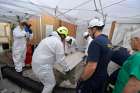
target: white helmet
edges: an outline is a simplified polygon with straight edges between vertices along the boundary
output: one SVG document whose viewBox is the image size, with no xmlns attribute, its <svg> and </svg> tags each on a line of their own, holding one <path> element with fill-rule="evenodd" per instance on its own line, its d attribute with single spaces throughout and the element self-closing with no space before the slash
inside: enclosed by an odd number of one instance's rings
<svg viewBox="0 0 140 93">
<path fill-rule="evenodd" d="M 89 35 L 89 31 L 88 33 L 87 31 L 83 33 L 83 37 L 85 37 Z"/>
<path fill-rule="evenodd" d="M 72 38 L 69 36 L 68 36 L 64 39 L 67 41 L 68 41 Z"/>
<path fill-rule="evenodd" d="M 65 40 L 66 40 L 66 42 L 70 44 L 74 44 L 75 40 L 76 39 L 70 36 L 67 36 Z"/>
<path fill-rule="evenodd" d="M 92 19 L 89 23 L 88 28 L 90 28 L 96 26 L 103 26 L 104 24 L 104 22 L 98 19 Z"/>
</svg>

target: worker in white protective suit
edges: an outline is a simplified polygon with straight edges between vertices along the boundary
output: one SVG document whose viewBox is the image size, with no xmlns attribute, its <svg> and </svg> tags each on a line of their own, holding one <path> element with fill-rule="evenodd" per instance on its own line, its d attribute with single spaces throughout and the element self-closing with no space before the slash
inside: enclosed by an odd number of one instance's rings
<svg viewBox="0 0 140 93">
<path fill-rule="evenodd" d="M 67 36 L 65 40 L 66 41 L 65 46 L 65 54 L 70 54 L 76 52 L 77 46 L 75 38 L 71 36 Z"/>
<path fill-rule="evenodd" d="M 87 31 L 83 33 L 83 38 L 85 42 L 85 51 L 84 49 L 85 56 L 83 58 L 83 62 L 87 62 L 86 61 L 88 54 L 88 48 L 92 40 L 93 40 L 89 34 L 89 32 Z"/>
<path fill-rule="evenodd" d="M 52 91 L 56 83 L 56 82 L 53 70 L 53 66 L 58 63 L 62 66 L 65 72 L 68 71 L 69 71 L 69 69 L 67 65 L 64 60 L 65 59 L 64 52 L 64 47 L 62 41 L 66 38 L 68 34 L 68 30 L 67 28 L 62 26 L 57 29 L 57 31 L 55 31 L 48 37 L 47 37 L 41 41 L 35 50 L 32 58 L 32 69 L 35 74 L 43 84 L 44 86 L 42 93 L 52 93 Z"/>
<path fill-rule="evenodd" d="M 93 39 L 92 39 L 90 35 L 89 37 L 89 32 L 87 31 L 83 33 L 83 37 L 86 42 L 86 46 L 85 53 L 86 57 L 87 55 L 88 48 L 90 44 Z"/>
<path fill-rule="evenodd" d="M 12 55 L 15 67 L 16 72 L 20 73 L 21 75 L 22 73 L 22 69 L 25 65 L 24 60 L 25 62 L 26 53 L 26 49 L 27 37 L 28 39 L 27 34 L 24 28 L 25 26 L 26 25 L 22 22 L 20 23 L 19 24 L 13 31 L 13 42 L 14 40 L 12 50 Z"/>
</svg>

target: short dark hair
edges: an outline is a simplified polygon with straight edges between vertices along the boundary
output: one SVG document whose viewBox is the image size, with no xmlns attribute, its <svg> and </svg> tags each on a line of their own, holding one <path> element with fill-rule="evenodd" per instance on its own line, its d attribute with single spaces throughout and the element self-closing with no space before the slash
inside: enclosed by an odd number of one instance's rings
<svg viewBox="0 0 140 93">
<path fill-rule="evenodd" d="M 28 22 L 20 22 L 20 25 L 25 26 L 29 25 L 26 23 Z"/>
</svg>

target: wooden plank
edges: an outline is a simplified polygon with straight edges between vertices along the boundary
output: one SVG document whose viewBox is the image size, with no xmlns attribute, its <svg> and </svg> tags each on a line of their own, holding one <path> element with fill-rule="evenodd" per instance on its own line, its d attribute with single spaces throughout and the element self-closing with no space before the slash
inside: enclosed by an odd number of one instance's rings
<svg viewBox="0 0 140 93">
<path fill-rule="evenodd" d="M 29 19 L 29 23 L 33 26 L 31 27 L 34 35 L 33 38 L 32 42 L 34 43 L 32 44 L 36 44 L 39 43 L 44 37 L 45 39 L 46 29 L 46 25 L 53 25 L 53 29 L 55 32 L 57 28 L 61 26 L 66 26 L 69 30 L 69 35 L 75 37 L 76 36 L 76 32 L 77 26 L 73 24 L 63 21 L 59 20 L 58 18 L 47 15 L 43 15 L 42 17 L 41 15 L 41 22 L 39 17 L 33 17 Z"/>
<path fill-rule="evenodd" d="M 115 29 L 116 21 L 113 21 L 111 27 L 109 35 L 109 39 L 112 40 L 113 34 Z"/>
<path fill-rule="evenodd" d="M 59 26 L 60 21 L 59 23 L 60 20 L 55 17 L 50 16 L 46 15 L 44 16 L 42 16 L 42 25 L 43 29 L 42 27 L 43 39 L 45 37 L 46 29 L 46 25 L 53 25 L 53 30 L 55 31 Z"/>
<path fill-rule="evenodd" d="M 29 19 L 29 24 L 33 25 L 31 27 L 31 28 L 33 32 L 33 39 L 30 41 L 34 44 L 35 44 L 39 43 L 41 39 L 40 26 L 39 21 L 39 17 L 33 17 Z"/>
</svg>

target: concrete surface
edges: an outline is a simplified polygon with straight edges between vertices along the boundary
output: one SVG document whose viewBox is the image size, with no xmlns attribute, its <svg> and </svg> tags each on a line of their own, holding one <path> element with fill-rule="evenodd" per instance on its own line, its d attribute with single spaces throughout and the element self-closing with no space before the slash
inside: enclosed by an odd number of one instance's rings
<svg viewBox="0 0 140 93">
<path fill-rule="evenodd" d="M 25 89 L 23 89 L 18 86 L 12 82 L 6 79 L 2 79 L 1 75 L 1 71 L 0 74 L 0 93 L 33 93 Z M 0 69 L 1 67 L 2 66 L 6 64 L 11 64 L 9 65 L 13 66 L 11 57 L 11 53 L 6 52 L 2 54 L 0 54 Z M 56 88 L 54 92 L 55 93 L 75 93 L 75 90 L 73 89 L 74 90 L 61 88 Z M 111 62 L 108 67 L 108 70 L 109 74 L 113 72 L 117 67 L 118 69 L 118 66 Z M 69 59 L 72 61 L 76 59 L 80 57 L 77 57 L 80 55 L 75 55 L 75 56 Z M 76 69 L 79 69 L 80 65 L 79 67 L 74 70 L 79 71 Z M 26 74 L 30 73 L 29 71 L 28 73 L 24 73 Z M 78 74 L 80 73 L 78 72 L 77 72 Z"/>
</svg>

